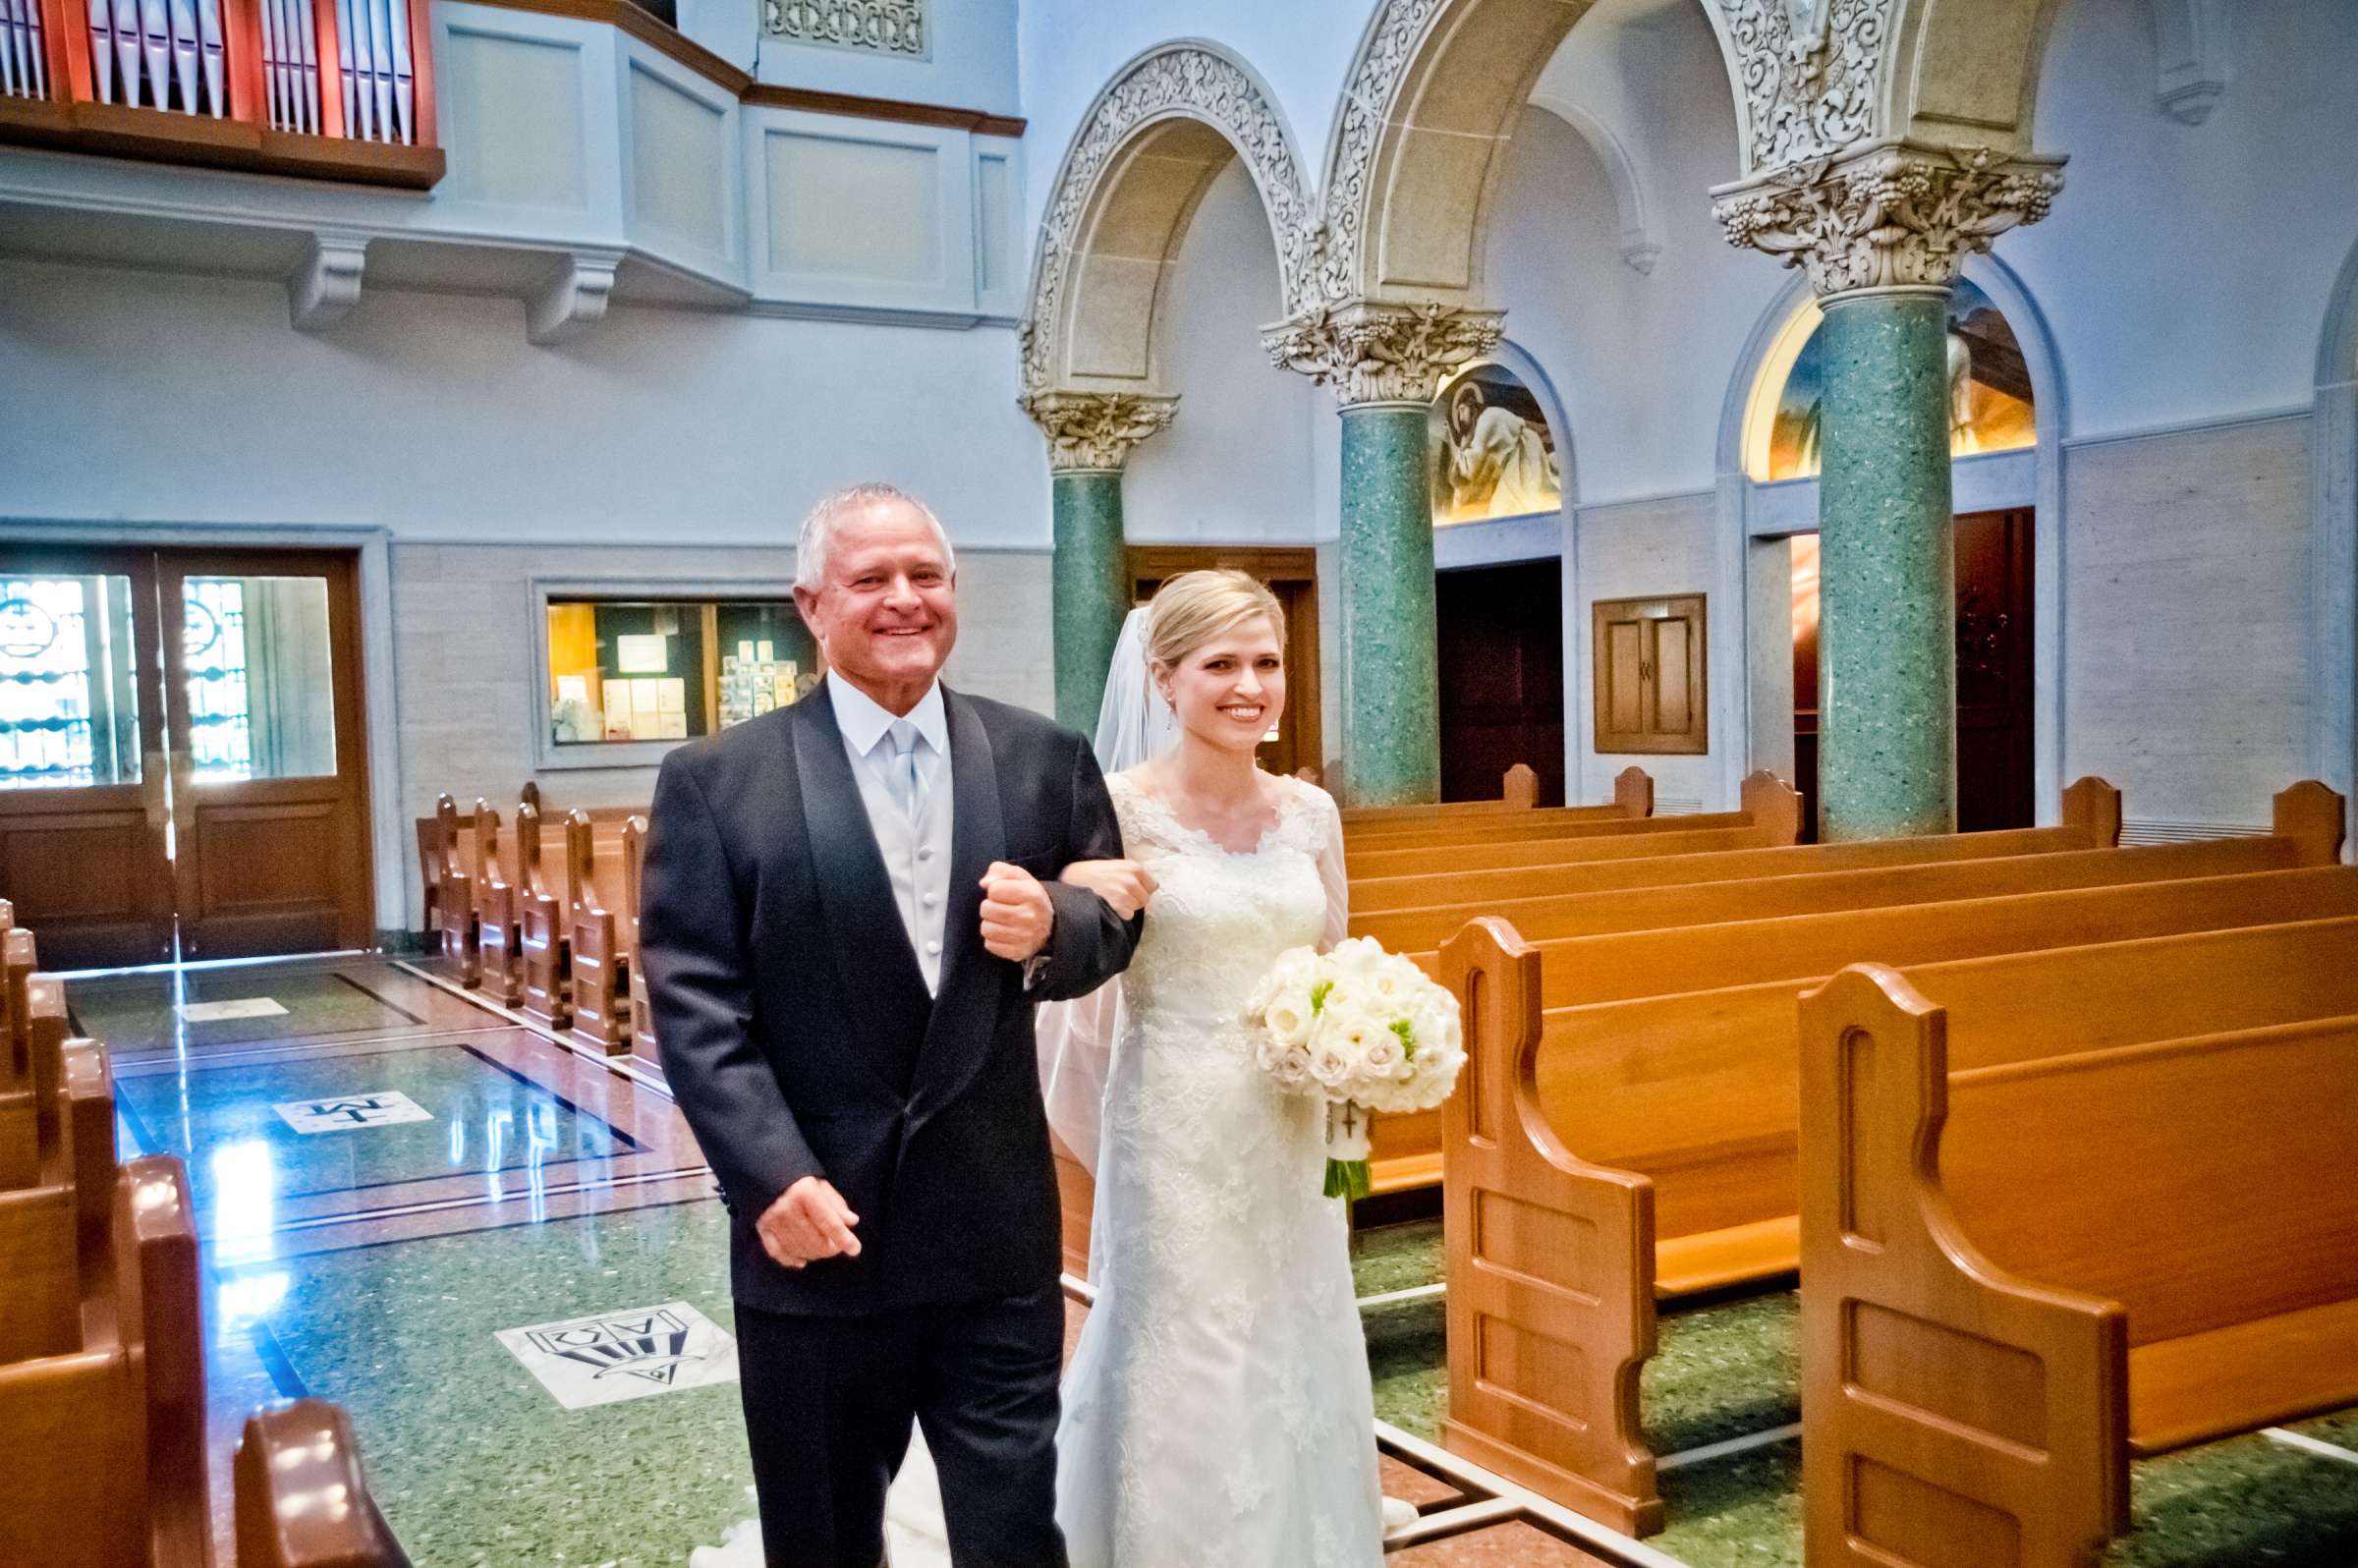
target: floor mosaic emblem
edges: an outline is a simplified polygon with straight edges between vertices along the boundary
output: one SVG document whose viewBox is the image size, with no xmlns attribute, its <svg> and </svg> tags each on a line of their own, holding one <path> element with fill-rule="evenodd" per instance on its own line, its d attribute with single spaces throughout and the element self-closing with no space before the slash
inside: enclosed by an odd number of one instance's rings
<svg viewBox="0 0 2358 1568">
<path fill-rule="evenodd" d="M 199 1024 L 257 1018 L 286 1016 L 288 1009 L 271 997 L 250 997 L 224 1000 L 180 1003 L 176 1010 L 185 1022 Z"/>
<path fill-rule="evenodd" d="M 738 1380 L 737 1349 L 733 1337 L 686 1302 L 676 1301 L 653 1307 L 586 1316 L 499 1331 L 496 1337 L 565 1409 L 575 1410 Z"/>
<path fill-rule="evenodd" d="M 299 1134 L 317 1134 L 433 1120 L 432 1114 L 398 1090 L 370 1093 L 276 1103 L 272 1109 Z"/>
</svg>

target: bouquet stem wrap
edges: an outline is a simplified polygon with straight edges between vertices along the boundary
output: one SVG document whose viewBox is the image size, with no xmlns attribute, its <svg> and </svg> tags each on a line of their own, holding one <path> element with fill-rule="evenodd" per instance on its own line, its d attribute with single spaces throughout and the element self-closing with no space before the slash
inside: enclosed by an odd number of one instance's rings
<svg viewBox="0 0 2358 1568">
<path fill-rule="evenodd" d="M 1358 1104 L 1330 1102 L 1326 1104 L 1324 1196 L 1354 1202 L 1370 1195 L 1371 1188 L 1371 1141 L 1373 1114 Z"/>
</svg>

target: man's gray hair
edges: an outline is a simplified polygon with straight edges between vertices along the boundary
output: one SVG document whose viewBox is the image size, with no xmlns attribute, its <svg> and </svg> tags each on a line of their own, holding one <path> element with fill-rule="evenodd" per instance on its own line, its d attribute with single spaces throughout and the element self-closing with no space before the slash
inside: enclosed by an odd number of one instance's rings
<svg viewBox="0 0 2358 1568">
<path fill-rule="evenodd" d="M 803 519 L 798 537 L 795 588 L 816 592 L 824 582 L 826 559 L 836 525 L 845 517 L 876 504 L 900 503 L 914 510 L 929 525 L 941 546 L 946 570 L 955 576 L 955 552 L 946 530 L 935 513 L 923 502 L 894 485 L 874 481 L 842 488 L 821 498 Z"/>
</svg>

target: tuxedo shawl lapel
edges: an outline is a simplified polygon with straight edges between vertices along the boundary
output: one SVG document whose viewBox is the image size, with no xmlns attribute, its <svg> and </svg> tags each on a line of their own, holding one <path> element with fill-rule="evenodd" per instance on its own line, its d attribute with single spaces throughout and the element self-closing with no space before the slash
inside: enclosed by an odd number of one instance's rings
<svg viewBox="0 0 2358 1568">
<path fill-rule="evenodd" d="M 872 1047 L 864 1059 L 897 1099 L 903 1092 L 890 1082 L 900 1062 L 888 1067 L 880 1055 L 908 1016 L 906 1004 L 893 1004 L 913 991 L 922 1006 L 925 982 L 893 896 L 888 876 L 823 684 L 792 706 L 795 760 L 821 922 L 818 937 L 832 947 L 845 1005 L 863 1040 Z"/>
<path fill-rule="evenodd" d="M 943 931 L 945 968 L 918 1065 L 910 1107 L 914 1125 L 955 1099 L 983 1065 L 995 1035 L 1005 986 L 1016 982 L 1017 967 L 984 951 L 979 935 L 982 880 L 991 862 L 1005 859 L 1007 846 L 998 777 L 989 735 L 974 707 L 946 686 L 942 689 L 950 735 L 954 812 L 948 905 Z"/>
</svg>

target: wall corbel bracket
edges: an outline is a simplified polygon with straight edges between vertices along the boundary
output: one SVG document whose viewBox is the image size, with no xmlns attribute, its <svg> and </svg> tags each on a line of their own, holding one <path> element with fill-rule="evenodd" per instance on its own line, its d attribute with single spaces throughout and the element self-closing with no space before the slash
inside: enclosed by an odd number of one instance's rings
<svg viewBox="0 0 2358 1568">
<path fill-rule="evenodd" d="M 574 340 L 601 321 L 606 313 L 618 267 L 624 252 L 608 251 L 577 251 L 562 258 L 557 272 L 538 291 L 525 300 L 528 341 L 536 346 L 553 346 Z"/>
<path fill-rule="evenodd" d="M 348 315 L 359 301 L 362 291 L 367 236 L 320 231 L 310 235 L 305 256 L 290 273 L 287 280 L 291 325 L 301 331 L 321 331 L 334 327 Z"/>
</svg>

